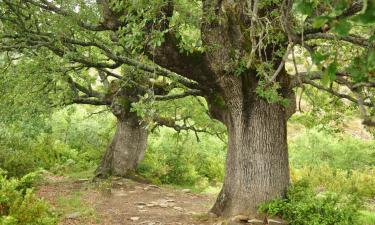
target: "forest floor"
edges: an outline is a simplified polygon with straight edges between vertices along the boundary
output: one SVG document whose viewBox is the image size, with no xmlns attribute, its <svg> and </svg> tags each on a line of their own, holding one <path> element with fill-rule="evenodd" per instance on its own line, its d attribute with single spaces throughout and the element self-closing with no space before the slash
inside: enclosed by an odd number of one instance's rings
<svg viewBox="0 0 375 225">
<path fill-rule="evenodd" d="M 64 177 L 54 176 L 47 176 L 44 183 L 37 188 L 37 193 L 53 206 L 60 216 L 60 221 L 59 225 L 76 225 L 80 224 L 111 225 L 204 225 L 211 225 L 216 223 L 215 218 L 211 217 L 207 213 L 214 202 L 215 198 L 215 194 L 197 194 L 188 189 L 178 189 L 171 187 L 161 187 L 153 185 L 135 182 L 130 180 L 121 178 L 95 183 L 85 179 L 72 179 Z"/>
</svg>

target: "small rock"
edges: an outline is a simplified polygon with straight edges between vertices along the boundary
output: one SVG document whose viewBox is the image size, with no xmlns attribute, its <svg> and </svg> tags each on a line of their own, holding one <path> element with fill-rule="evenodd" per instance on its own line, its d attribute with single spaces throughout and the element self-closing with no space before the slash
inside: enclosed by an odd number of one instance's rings
<svg viewBox="0 0 375 225">
<path fill-rule="evenodd" d="M 191 193 L 191 190 L 189 189 L 182 189 L 181 191 L 184 193 Z"/>
<path fill-rule="evenodd" d="M 135 221 L 137 221 L 141 218 L 139 217 L 130 217 L 130 220 Z"/>
<path fill-rule="evenodd" d="M 89 179 L 78 179 L 78 182 L 85 182 L 89 181 Z"/>
<path fill-rule="evenodd" d="M 136 202 L 135 205 L 146 205 L 146 203 L 142 202 Z"/>
<path fill-rule="evenodd" d="M 252 219 L 247 221 L 252 225 L 263 225 L 264 223 L 264 221 L 262 220 L 256 219 Z"/>
<path fill-rule="evenodd" d="M 115 191 L 117 192 L 113 192 L 113 195 L 117 197 L 122 197 L 127 196 L 127 194 L 121 191 Z"/>
<path fill-rule="evenodd" d="M 248 221 L 249 217 L 248 219 L 248 216 L 242 215 L 237 215 L 233 217 L 232 216 L 231 221 L 239 222 L 243 222 Z"/>
<path fill-rule="evenodd" d="M 145 206 L 141 205 L 138 205 L 137 208 L 140 209 L 144 209 Z"/>
<path fill-rule="evenodd" d="M 160 189 L 160 187 L 156 185 L 150 185 L 147 187 L 151 188 Z"/>
<path fill-rule="evenodd" d="M 158 205 L 162 208 L 167 208 L 168 206 L 169 205 L 165 203 L 161 203 Z"/>
<path fill-rule="evenodd" d="M 183 211 L 183 208 L 181 207 L 175 206 L 172 208 L 178 211 Z"/>
<path fill-rule="evenodd" d="M 145 205 L 148 207 L 153 207 L 159 204 L 156 202 L 151 202 Z"/>
<path fill-rule="evenodd" d="M 81 213 L 79 212 L 73 212 L 75 213 L 71 213 L 67 215 L 66 216 L 67 219 L 76 219 L 81 216 Z"/>
<path fill-rule="evenodd" d="M 287 225 L 288 223 L 289 222 L 279 219 L 268 219 L 268 224 L 271 225 Z"/>
</svg>

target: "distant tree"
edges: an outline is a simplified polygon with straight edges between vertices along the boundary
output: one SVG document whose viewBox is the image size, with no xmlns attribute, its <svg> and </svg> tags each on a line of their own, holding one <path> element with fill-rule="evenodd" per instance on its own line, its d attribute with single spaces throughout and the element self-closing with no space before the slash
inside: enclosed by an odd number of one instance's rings
<svg viewBox="0 0 375 225">
<path fill-rule="evenodd" d="M 93 67 L 104 72 L 125 65 L 167 78 L 188 88 L 187 92 L 198 94 L 207 99 L 210 115 L 224 124 L 228 132 L 228 149 L 224 185 L 211 211 L 222 216 L 231 216 L 239 214 L 254 215 L 259 204 L 275 197 L 284 195 L 289 184 L 289 172 L 286 124 L 288 119 L 295 112 L 295 100 L 294 89 L 307 84 L 358 105 L 365 125 L 374 125 L 371 115 L 374 111 L 375 62 L 374 37 L 375 5 L 372 0 L 360 1 L 272 0 L 268 1 L 246 0 L 166 0 L 142 1 L 99 0 L 95 3 L 91 1 L 79 0 L 58 1 L 54 0 L 0 0 L 2 30 L 0 50 L 21 52 L 36 49 L 45 49 L 60 57 L 71 66 Z M 299 63 L 301 56 L 307 58 L 311 65 L 303 71 Z M 287 74 L 284 64 L 291 61 L 295 73 Z M 96 95 L 89 90 L 82 91 L 91 99 Z M 133 87 L 139 89 L 139 83 Z M 76 84 L 78 90 L 83 88 Z"/>
</svg>

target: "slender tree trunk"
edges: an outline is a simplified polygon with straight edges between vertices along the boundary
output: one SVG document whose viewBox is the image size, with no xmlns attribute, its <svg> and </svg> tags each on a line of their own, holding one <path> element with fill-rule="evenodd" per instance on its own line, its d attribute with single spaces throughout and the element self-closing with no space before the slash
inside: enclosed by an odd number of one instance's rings
<svg viewBox="0 0 375 225">
<path fill-rule="evenodd" d="M 278 104 L 270 104 L 257 97 L 254 101 L 246 102 L 242 109 L 234 107 L 229 110 L 229 114 L 225 120 L 228 130 L 228 150 L 226 164 L 226 172 L 223 186 L 215 204 L 211 210 L 215 214 L 226 217 L 240 215 L 255 216 L 257 211 L 257 206 L 261 203 L 274 198 L 283 196 L 287 189 L 289 182 L 289 173 L 286 123 L 287 117 L 285 108 Z"/>
<path fill-rule="evenodd" d="M 117 128 L 114 136 L 103 157 L 99 166 L 96 171 L 96 177 L 106 177 L 110 175 L 121 176 L 126 176 L 134 172 L 138 165 L 139 161 L 143 159 L 147 143 L 148 132 L 141 123 L 138 117 L 133 113 L 127 113 L 127 115 L 123 117 L 117 117 Z"/>
</svg>

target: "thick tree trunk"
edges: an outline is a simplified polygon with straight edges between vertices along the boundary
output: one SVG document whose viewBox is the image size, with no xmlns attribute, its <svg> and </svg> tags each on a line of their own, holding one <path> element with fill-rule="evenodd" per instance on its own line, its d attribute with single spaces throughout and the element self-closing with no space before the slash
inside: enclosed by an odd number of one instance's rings
<svg viewBox="0 0 375 225">
<path fill-rule="evenodd" d="M 114 136 L 112 141 L 108 147 L 103 157 L 99 166 L 96 171 L 96 177 L 106 177 L 110 175 L 121 176 L 125 176 L 129 175 L 135 171 L 138 165 L 139 161 L 143 159 L 145 150 L 146 149 L 148 133 L 145 127 L 141 123 L 138 117 L 133 113 L 127 113 L 127 117 L 117 117 L 117 128 Z"/>
<path fill-rule="evenodd" d="M 274 198 L 283 196 L 287 189 L 289 182 L 289 169 L 288 160 L 286 123 L 287 117 L 285 108 L 278 104 L 270 104 L 260 98 L 256 98 L 251 102 L 246 102 L 243 109 L 236 109 L 236 107 L 231 107 L 225 121 L 228 128 L 228 150 L 226 164 L 226 172 L 223 186 L 215 204 L 211 211 L 217 215 L 226 217 L 240 215 L 255 216 L 257 211 L 257 206 L 261 203 Z"/>
</svg>

